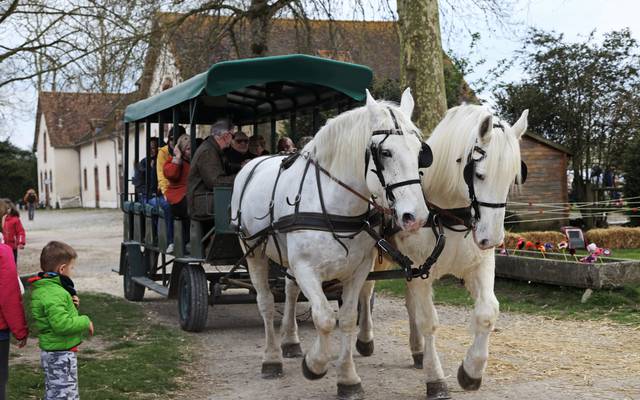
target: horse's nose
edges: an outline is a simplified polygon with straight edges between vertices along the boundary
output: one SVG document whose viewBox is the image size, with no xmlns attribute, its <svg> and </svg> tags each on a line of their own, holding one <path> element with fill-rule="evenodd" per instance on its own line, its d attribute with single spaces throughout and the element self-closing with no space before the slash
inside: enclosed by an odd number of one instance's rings
<svg viewBox="0 0 640 400">
<path fill-rule="evenodd" d="M 487 239 L 482 239 L 479 243 L 480 247 L 483 248 L 484 248 L 488 247 L 489 243 L 489 240 Z"/>
<path fill-rule="evenodd" d="M 415 215 L 412 213 L 404 213 L 402 216 L 402 221 L 406 226 L 415 222 Z"/>
</svg>

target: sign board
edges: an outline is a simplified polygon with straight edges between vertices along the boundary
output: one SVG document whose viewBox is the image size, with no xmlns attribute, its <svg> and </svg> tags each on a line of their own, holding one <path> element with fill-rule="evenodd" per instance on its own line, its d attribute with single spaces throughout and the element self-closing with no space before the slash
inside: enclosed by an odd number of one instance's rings
<svg viewBox="0 0 640 400">
<path fill-rule="evenodd" d="M 562 227 L 562 231 L 563 231 L 567 238 L 568 244 L 569 249 L 586 249 L 586 244 L 584 238 L 584 234 L 580 228 L 572 227 Z"/>
</svg>

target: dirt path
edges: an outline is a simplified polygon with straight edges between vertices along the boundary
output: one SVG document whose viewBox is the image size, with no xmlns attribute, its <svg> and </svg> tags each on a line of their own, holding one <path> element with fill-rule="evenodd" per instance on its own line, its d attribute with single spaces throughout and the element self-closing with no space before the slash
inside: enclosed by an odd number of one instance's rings
<svg viewBox="0 0 640 400">
<path fill-rule="evenodd" d="M 456 383 L 455 372 L 471 340 L 468 330 L 470 310 L 458 307 L 438 306 L 441 324 L 438 340 L 438 347 L 449 386 L 455 399 L 520 399 L 524 400 L 597 399 L 640 399 L 640 330 L 604 322 L 584 322 L 562 321 L 518 314 L 501 314 L 497 331 L 492 335 L 489 365 L 482 388 L 477 392 L 463 392 Z M 331 368 L 326 377 L 318 381 L 307 381 L 302 377 L 299 359 L 285 361 L 285 377 L 275 381 L 260 380 L 260 359 L 264 343 L 262 321 L 254 305 L 213 306 L 209 310 L 209 322 L 205 332 L 191 335 L 199 349 L 189 367 L 189 377 L 185 380 L 189 387 L 177 398 L 226 400 L 237 399 L 258 400 L 335 399 L 335 368 Z M 80 257 L 76 284 L 79 289 L 105 292 L 121 295 L 121 279 L 110 270 L 117 266 L 121 236 L 121 217 L 119 211 L 99 211 L 40 212 L 33 223 L 27 222 L 28 248 L 21 254 L 20 267 L 22 273 L 37 270 L 38 251 L 49 239 L 66 240 L 77 249 Z M 424 386 L 422 372 L 409 367 L 411 358 L 408 348 L 408 323 L 402 299 L 378 296 L 374 316 L 376 326 L 375 353 L 371 358 L 356 357 L 356 364 L 369 400 L 424 399 Z M 177 327 L 176 302 L 147 295 L 146 306 L 152 317 Z M 304 322 L 300 326 L 303 349 L 307 349 L 314 337 L 312 322 Z M 334 351 L 338 348 L 334 337 Z"/>
</svg>

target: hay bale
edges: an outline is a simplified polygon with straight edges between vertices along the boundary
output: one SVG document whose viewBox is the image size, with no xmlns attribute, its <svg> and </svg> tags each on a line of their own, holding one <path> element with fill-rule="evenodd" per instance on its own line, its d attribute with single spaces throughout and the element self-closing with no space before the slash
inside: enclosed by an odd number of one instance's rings
<svg viewBox="0 0 640 400">
<path fill-rule="evenodd" d="M 597 229 L 588 230 L 585 234 L 585 240 L 587 244 L 593 242 L 599 247 L 614 249 L 619 249 L 640 248 L 640 228 L 613 227 L 615 228 Z M 528 241 L 544 243 L 549 242 L 556 244 L 567 239 L 565 235 L 558 231 L 533 231 L 529 232 L 507 232 L 505 236 L 505 244 L 507 248 L 514 249 L 519 238 L 523 238 Z"/>
<path fill-rule="evenodd" d="M 517 233 L 507 232 L 505 236 L 505 243 L 506 247 L 512 249 L 516 247 L 517 241 L 521 238 L 534 243 L 537 242 L 544 243 L 551 242 L 555 245 L 560 242 L 566 240 L 565 235 L 560 232 L 554 231 L 532 231 L 530 232 L 519 232 Z"/>
<path fill-rule="evenodd" d="M 585 233 L 587 244 L 592 242 L 600 247 L 616 249 L 640 248 L 640 228 L 614 227 L 616 228 L 596 229 L 592 229 Z"/>
</svg>

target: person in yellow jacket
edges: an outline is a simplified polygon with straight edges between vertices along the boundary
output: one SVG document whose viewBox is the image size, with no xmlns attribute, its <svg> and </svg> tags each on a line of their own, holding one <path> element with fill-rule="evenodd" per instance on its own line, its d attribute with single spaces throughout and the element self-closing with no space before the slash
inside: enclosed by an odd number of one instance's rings
<svg viewBox="0 0 640 400">
<path fill-rule="evenodd" d="M 164 166 L 172 153 L 174 140 L 177 141 L 180 136 L 186 134 L 186 131 L 184 127 L 178 125 L 177 130 L 177 134 L 174 138 L 174 128 L 172 127 L 169 132 L 167 143 L 166 145 L 158 149 L 158 152 L 156 162 L 156 169 L 158 184 L 158 196 L 150 200 L 149 204 L 162 208 L 164 213 L 164 218 L 167 230 L 168 242 L 167 253 L 173 253 L 173 237 L 174 225 L 169 203 L 167 202 L 165 194 L 169 184 L 168 180 L 164 174 Z"/>
</svg>

